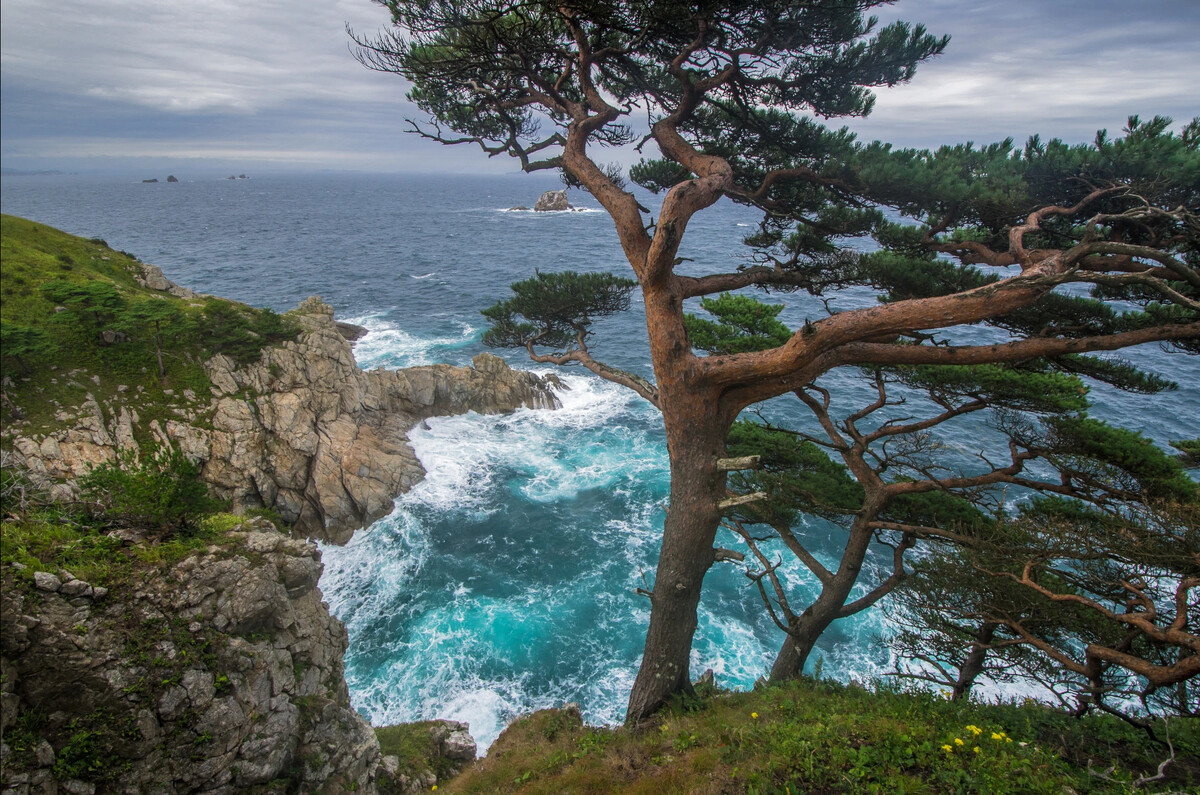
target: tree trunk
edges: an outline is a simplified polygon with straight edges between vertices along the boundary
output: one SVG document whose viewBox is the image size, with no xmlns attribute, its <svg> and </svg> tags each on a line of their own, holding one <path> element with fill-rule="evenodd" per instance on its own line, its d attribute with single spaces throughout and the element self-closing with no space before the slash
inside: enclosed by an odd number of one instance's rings
<svg viewBox="0 0 1200 795">
<path fill-rule="evenodd" d="M 983 668 L 989 650 L 987 646 L 991 643 L 998 625 L 994 623 L 984 623 L 976 637 L 976 641 L 963 664 L 959 669 L 959 676 L 953 688 L 951 698 L 957 700 L 969 698 L 970 691 Z"/>
<path fill-rule="evenodd" d="M 158 369 L 160 377 L 165 377 L 166 374 L 163 360 L 162 347 L 162 340 L 161 333 L 158 329 L 158 324 L 156 321 L 156 329 L 155 338 Z"/>
<path fill-rule="evenodd" d="M 775 682 L 798 678 L 802 675 L 805 663 L 820 636 L 841 614 L 855 584 L 873 536 L 868 524 L 878 513 L 882 505 L 882 498 L 869 490 L 863 507 L 858 513 L 850 529 L 843 555 L 833 578 L 824 584 L 816 601 L 799 616 L 790 622 L 787 637 L 771 669 L 770 681 Z"/>
<path fill-rule="evenodd" d="M 672 694 L 691 691 L 689 660 L 703 578 L 714 561 L 714 540 L 721 513 L 716 505 L 724 495 L 725 474 L 717 469 L 716 460 L 722 455 L 729 422 L 717 415 L 714 402 L 692 397 L 681 408 L 678 394 L 675 401 L 663 400 L 670 458 L 670 499 L 653 589 L 651 615 L 642 663 L 630 697 L 626 722 L 634 725 L 662 707 Z"/>
<path fill-rule="evenodd" d="M 839 605 L 829 604 L 822 605 L 819 601 L 807 610 L 793 622 L 771 669 L 770 682 L 786 681 L 797 678 L 802 675 L 806 663 L 819 637 L 836 618 Z"/>
</svg>

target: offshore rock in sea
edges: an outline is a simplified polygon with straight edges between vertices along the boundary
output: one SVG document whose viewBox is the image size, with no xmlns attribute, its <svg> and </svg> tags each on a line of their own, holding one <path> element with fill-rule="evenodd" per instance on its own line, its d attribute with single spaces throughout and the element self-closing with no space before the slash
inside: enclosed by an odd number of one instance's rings
<svg viewBox="0 0 1200 795">
<path fill-rule="evenodd" d="M 566 189 L 548 191 L 542 194 L 537 201 L 533 209 L 538 212 L 561 211 L 566 211 L 572 209 L 567 200 Z"/>
</svg>

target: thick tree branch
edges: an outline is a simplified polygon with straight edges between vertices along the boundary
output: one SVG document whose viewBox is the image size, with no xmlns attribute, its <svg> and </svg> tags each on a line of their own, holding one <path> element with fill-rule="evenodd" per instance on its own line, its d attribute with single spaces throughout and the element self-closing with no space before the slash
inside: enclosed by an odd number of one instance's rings
<svg viewBox="0 0 1200 795">
<path fill-rule="evenodd" d="M 528 354 L 533 362 L 560 365 L 579 363 L 595 374 L 606 380 L 629 388 L 657 408 L 661 409 L 657 388 L 647 380 L 635 374 L 609 366 L 592 358 L 585 348 L 577 348 L 562 354 L 538 354 L 534 349 L 532 340 L 526 344 Z"/>
</svg>

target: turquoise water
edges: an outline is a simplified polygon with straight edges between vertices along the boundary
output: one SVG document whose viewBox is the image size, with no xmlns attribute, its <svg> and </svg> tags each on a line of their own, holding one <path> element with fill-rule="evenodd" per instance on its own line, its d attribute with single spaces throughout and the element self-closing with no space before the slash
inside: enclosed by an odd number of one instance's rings
<svg viewBox="0 0 1200 795">
<path fill-rule="evenodd" d="M 429 475 L 383 519 L 342 547 L 325 545 L 321 589 L 351 635 L 345 669 L 354 705 L 376 725 L 440 716 L 467 721 L 484 747 L 511 717 L 532 709 L 576 701 L 591 722 L 619 721 L 638 665 L 649 603 L 634 590 L 653 575 L 667 489 L 667 464 L 660 421 L 632 392 L 568 368 L 562 410 L 432 419 L 409 435 Z M 480 310 L 506 295 L 508 283 L 531 276 L 535 268 L 626 271 L 610 221 L 588 196 L 572 192 L 572 201 L 592 211 L 563 214 L 507 212 L 512 205 L 530 205 L 554 180 L 526 177 L 458 178 L 351 175 L 192 180 L 182 173 L 179 185 L 99 177 L 4 177 L 3 209 L 132 251 L 186 286 L 286 311 L 311 294 L 320 294 L 346 319 L 371 329 L 354 351 L 362 366 L 391 368 L 436 362 L 463 364 L 482 349 Z M 782 639 L 739 568 L 723 563 L 707 575 L 692 663 L 694 675 L 712 667 L 721 685 L 747 688 L 766 671 Z M 1129 420 L 1160 442 L 1198 434 L 1200 363 L 1146 346 L 1135 353 L 1140 362 L 1181 382 L 1183 389 L 1157 396 L 1120 396 L 1096 389 L 1100 417 Z M 870 612 L 839 623 L 819 643 L 824 674 L 863 680 L 887 671 L 892 661 L 877 637 L 887 629 L 880 612 Z M 726 203 L 696 217 L 685 239 L 686 268 L 731 270 L 737 264 L 754 216 Z M 629 314 L 597 324 L 595 354 L 615 365 L 650 375 L 643 320 L 636 302 Z M 835 407 L 856 408 L 874 393 L 850 374 L 835 374 L 821 381 L 834 392 Z M 949 454 L 968 461 L 987 429 L 963 422 L 946 438 Z M 838 533 L 815 517 L 800 528 L 826 564 L 832 562 Z M 825 312 L 818 301 L 797 296 L 781 318 L 794 327 Z M 811 592 L 812 586 L 794 566 L 784 575 L 793 593 Z M 836 302 L 839 309 L 871 302 L 870 291 L 858 291 Z M 767 413 L 797 419 L 794 401 L 777 401 Z M 504 352 L 514 366 L 531 367 L 521 354 Z M 890 555 L 878 555 L 867 570 L 890 565 Z"/>
</svg>

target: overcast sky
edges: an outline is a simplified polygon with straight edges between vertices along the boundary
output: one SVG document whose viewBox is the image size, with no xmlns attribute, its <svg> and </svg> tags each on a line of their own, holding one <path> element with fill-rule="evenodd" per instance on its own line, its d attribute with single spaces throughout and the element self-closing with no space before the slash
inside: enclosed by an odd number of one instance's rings
<svg viewBox="0 0 1200 795">
<path fill-rule="evenodd" d="M 369 33 L 387 24 L 387 11 L 367 0 L 5 0 L 0 7 L 0 154 L 6 168 L 80 170 L 173 169 L 345 169 L 375 171 L 514 171 L 513 161 L 458 147 L 448 149 L 403 133 L 403 119 L 416 111 L 403 100 L 407 86 L 399 77 L 366 71 L 350 55 L 345 26 Z M 912 146 L 1025 137 L 1034 132 L 1075 142 L 1089 140 L 1100 126 L 1117 133 L 1129 114 L 1170 115 L 1180 123 L 1200 114 L 1200 0 L 902 0 L 880 16 L 924 22 L 932 32 L 953 37 L 946 54 L 921 67 L 911 85 L 881 90 L 874 115 L 850 125 L 863 137 Z"/>
</svg>

